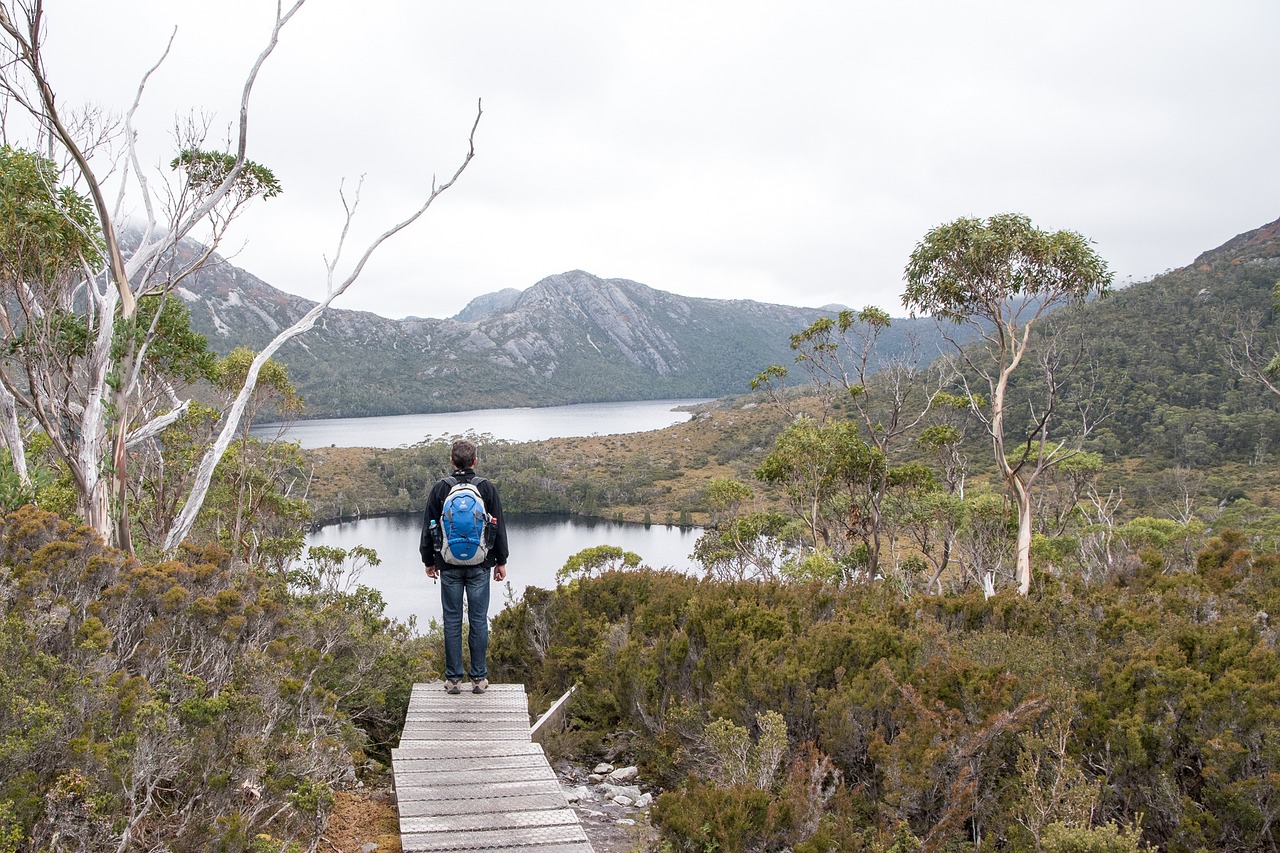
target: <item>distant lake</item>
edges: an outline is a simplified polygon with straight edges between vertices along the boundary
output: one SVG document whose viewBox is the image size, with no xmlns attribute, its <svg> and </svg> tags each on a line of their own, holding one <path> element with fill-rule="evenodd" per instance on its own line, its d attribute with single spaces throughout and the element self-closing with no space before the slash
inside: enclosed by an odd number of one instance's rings
<svg viewBox="0 0 1280 853">
<path fill-rule="evenodd" d="M 674 409 L 709 401 L 705 399 L 667 400 L 581 404 L 555 407 L 495 409 L 447 413 L 308 420 L 296 422 L 283 428 L 282 439 L 299 442 L 304 449 L 334 446 L 388 448 L 410 446 L 428 438 L 446 438 L 472 431 L 478 434 L 488 433 L 497 439 L 519 442 L 544 440 L 551 438 L 627 434 L 661 429 L 689 420 L 691 413 Z M 260 438 L 272 438 L 281 435 L 281 425 L 267 424 L 251 428 L 251 434 Z"/>
<path fill-rule="evenodd" d="M 646 566 L 698 573 L 701 569 L 688 557 L 702 531 L 698 528 L 620 523 L 573 516 L 508 514 L 507 521 L 511 555 L 507 583 L 491 585 L 491 618 L 504 607 L 509 592 L 518 601 L 527 586 L 555 589 L 555 573 L 573 553 L 598 545 L 612 545 L 638 554 Z M 365 569 L 358 582 L 381 591 L 387 603 L 386 615 L 406 622 L 413 615 L 423 630 L 431 619 L 442 620 L 439 583 L 427 578 L 418 552 L 421 518 L 419 514 L 364 519 L 326 526 L 308 535 L 307 544 L 350 548 L 360 544 L 377 551 L 381 564 Z"/>
</svg>

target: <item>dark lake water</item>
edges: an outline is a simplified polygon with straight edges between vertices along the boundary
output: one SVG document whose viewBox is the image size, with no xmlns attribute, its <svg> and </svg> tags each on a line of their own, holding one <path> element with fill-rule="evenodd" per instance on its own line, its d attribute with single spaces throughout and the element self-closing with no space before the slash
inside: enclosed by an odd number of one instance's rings
<svg viewBox="0 0 1280 853">
<path fill-rule="evenodd" d="M 551 438 L 636 433 L 660 429 L 689 420 L 690 412 L 676 411 L 676 407 L 694 405 L 706 399 L 581 404 L 540 408 L 495 409 L 463 412 L 359 418 L 321 419 L 296 422 L 283 429 L 283 439 L 299 441 L 304 449 L 333 446 L 391 448 L 413 445 L 427 438 L 450 437 L 472 431 L 478 434 L 490 433 L 494 438 L 518 442 L 543 440 Z M 278 425 L 253 426 L 250 433 L 259 438 L 273 437 L 281 431 Z"/>
<path fill-rule="evenodd" d="M 700 571 L 689 556 L 702 530 L 675 526 L 630 524 L 567 516 L 510 514 L 507 518 L 510 553 L 507 583 L 493 584 L 490 614 L 496 614 L 510 597 L 519 600 L 526 586 L 554 589 L 556 572 L 572 554 L 597 545 L 613 545 L 640 555 L 644 565 L 694 572 Z M 376 550 L 382 563 L 364 570 L 358 581 L 379 590 L 387 601 L 387 615 L 403 621 L 415 615 L 420 626 L 442 618 L 438 582 L 427 578 L 418 553 L 422 516 L 414 514 L 361 520 L 326 526 L 308 535 L 307 544 L 349 548 L 359 544 Z"/>
</svg>

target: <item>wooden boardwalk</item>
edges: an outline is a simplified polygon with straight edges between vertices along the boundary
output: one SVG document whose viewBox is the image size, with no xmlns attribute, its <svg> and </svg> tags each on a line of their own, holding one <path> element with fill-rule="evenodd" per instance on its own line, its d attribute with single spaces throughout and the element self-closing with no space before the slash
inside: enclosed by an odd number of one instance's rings
<svg viewBox="0 0 1280 853">
<path fill-rule="evenodd" d="M 439 682 L 414 686 L 399 749 L 393 750 L 393 769 L 400 819 L 401 843 L 403 851 L 501 851 L 531 850 L 535 853 L 594 853 L 591 846 L 539 744 L 531 742 L 528 708 L 523 685 L 492 685 L 484 695 L 473 695 L 465 682 L 461 695 L 449 695 Z"/>
</svg>

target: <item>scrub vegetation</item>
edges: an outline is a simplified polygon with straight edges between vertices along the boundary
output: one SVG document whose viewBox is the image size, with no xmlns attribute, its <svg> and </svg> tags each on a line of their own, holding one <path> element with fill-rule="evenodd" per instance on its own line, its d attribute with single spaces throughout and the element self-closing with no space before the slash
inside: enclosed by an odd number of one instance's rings
<svg viewBox="0 0 1280 853">
<path fill-rule="evenodd" d="M 547 702 L 577 682 L 572 725 L 560 748 L 589 755 L 625 749 L 666 786 L 652 816 L 668 846 L 678 850 L 1135 850 L 1147 844 L 1171 851 L 1272 849 L 1276 814 L 1273 792 L 1280 779 L 1280 660 L 1269 616 L 1280 603 L 1280 557 L 1252 552 L 1236 531 L 1213 537 L 1189 561 L 1172 560 L 1137 529 L 1123 544 L 1133 555 L 1106 577 L 1087 580 L 1072 566 L 1035 574 L 1031 597 L 1007 590 L 987 599 L 977 586 L 956 595 L 907 595 L 888 582 L 723 581 L 654 570 L 605 572 L 546 592 L 532 591 L 495 620 L 492 654 L 500 674 L 521 680 Z"/>
</svg>

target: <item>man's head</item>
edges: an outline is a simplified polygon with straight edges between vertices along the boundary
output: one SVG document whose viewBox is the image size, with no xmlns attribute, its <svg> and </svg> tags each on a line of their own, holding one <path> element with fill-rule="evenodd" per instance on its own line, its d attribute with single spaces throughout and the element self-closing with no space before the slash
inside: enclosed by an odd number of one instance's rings
<svg viewBox="0 0 1280 853">
<path fill-rule="evenodd" d="M 451 461 L 455 468 L 461 469 L 474 467 L 476 460 L 476 445 L 468 439 L 457 439 L 451 445 Z"/>
</svg>

